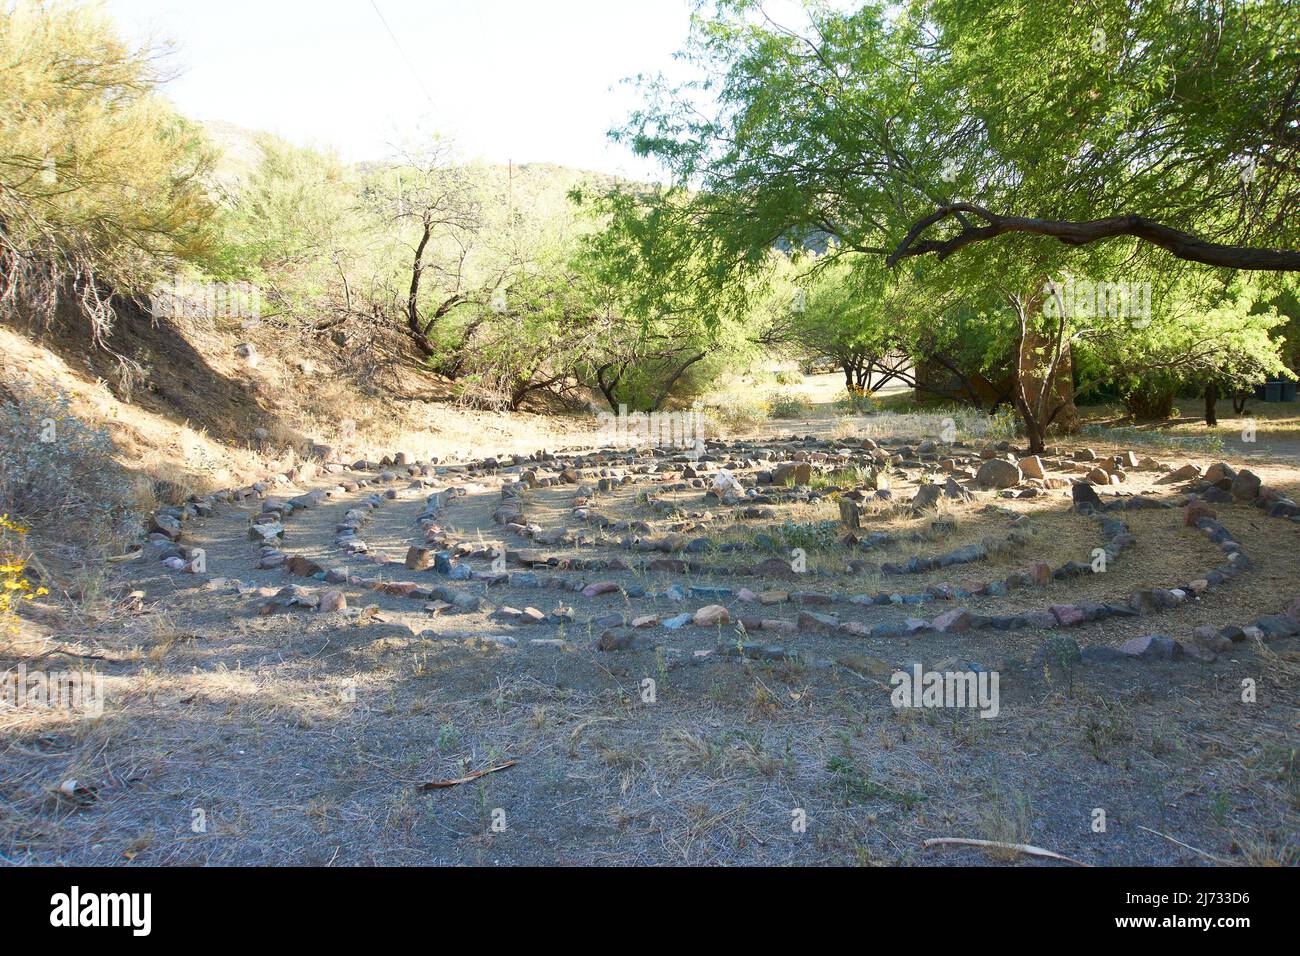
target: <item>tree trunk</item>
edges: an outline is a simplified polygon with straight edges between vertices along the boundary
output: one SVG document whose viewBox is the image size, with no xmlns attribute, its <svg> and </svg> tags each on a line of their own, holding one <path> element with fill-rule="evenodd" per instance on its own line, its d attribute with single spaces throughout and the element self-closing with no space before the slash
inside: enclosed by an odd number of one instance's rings
<svg viewBox="0 0 1300 956">
<path fill-rule="evenodd" d="M 1026 401 L 1034 407 L 1037 418 L 1045 423 L 1049 421 L 1062 433 L 1074 433 L 1080 426 L 1073 390 L 1072 350 L 1068 341 L 1056 341 L 1062 335 L 1043 335 L 1030 327 L 1022 332 L 1023 342 L 1017 353 L 1018 364 L 1017 377 L 1023 381 Z M 1059 347 L 1059 357 L 1051 371 L 1052 381 L 1050 385 L 1044 381 L 1046 374 L 1043 370 Z"/>
<path fill-rule="evenodd" d="M 707 353 L 701 352 L 691 357 L 680 366 L 660 391 L 652 404 L 651 411 L 657 411 L 670 396 L 672 390 L 680 378 L 691 366 L 707 357 Z"/>
<path fill-rule="evenodd" d="M 615 363 L 609 362 L 596 368 L 596 378 L 598 387 L 610 408 L 612 412 L 618 413 L 618 405 L 615 392 L 627 367 L 626 363 L 621 364 L 617 374 L 613 375 L 612 379 L 606 380 L 606 373 L 612 369 Z"/>
<path fill-rule="evenodd" d="M 1042 454 L 1045 450 L 1046 426 L 1035 413 L 1030 403 L 1024 399 L 1023 388 L 1016 396 L 1015 404 L 1020 415 L 1024 426 L 1030 455 Z"/>
<path fill-rule="evenodd" d="M 1208 426 L 1217 426 L 1217 403 L 1219 390 L 1217 381 L 1212 379 L 1206 384 L 1205 393 L 1205 406 L 1204 410 L 1205 424 Z"/>
<path fill-rule="evenodd" d="M 431 235 L 431 224 L 426 220 L 421 238 L 416 248 L 412 265 L 412 276 L 408 294 L 407 311 L 407 325 L 417 347 L 426 358 L 434 355 L 434 350 L 428 340 L 428 329 L 421 323 L 418 310 L 418 298 L 423 268 L 423 256 Z"/>
</svg>

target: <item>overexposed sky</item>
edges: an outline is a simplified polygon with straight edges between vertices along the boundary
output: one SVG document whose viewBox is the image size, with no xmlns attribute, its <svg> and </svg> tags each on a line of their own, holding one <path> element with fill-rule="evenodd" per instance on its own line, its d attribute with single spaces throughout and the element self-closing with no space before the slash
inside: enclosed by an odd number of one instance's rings
<svg viewBox="0 0 1300 956">
<path fill-rule="evenodd" d="M 178 46 L 171 65 L 181 73 L 165 90 L 181 111 L 195 119 L 224 121 L 277 134 L 297 143 L 334 147 L 347 162 L 380 158 L 415 125 L 449 136 L 464 155 L 502 162 L 547 161 L 641 179 L 652 176 L 652 168 L 609 141 L 605 133 L 636 107 L 637 95 L 620 81 L 641 72 L 681 75 L 671 56 L 687 40 L 690 0 L 166 0 L 104 0 L 105 7 L 132 39 L 169 39 Z"/>
</svg>

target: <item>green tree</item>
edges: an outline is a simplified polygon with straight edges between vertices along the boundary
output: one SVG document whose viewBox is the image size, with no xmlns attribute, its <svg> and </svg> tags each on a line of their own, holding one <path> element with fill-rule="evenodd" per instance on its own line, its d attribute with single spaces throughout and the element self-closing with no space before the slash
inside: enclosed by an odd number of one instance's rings
<svg viewBox="0 0 1300 956">
<path fill-rule="evenodd" d="M 724 0 L 712 16 L 699 15 L 685 55 L 708 81 L 674 87 L 657 80 L 644 84 L 646 103 L 615 135 L 668 170 L 672 188 L 622 208 L 644 227 L 670 228 L 682 260 L 703 255 L 717 272 L 753 267 L 753 249 L 819 232 L 836 237 L 843 250 L 885 255 L 891 264 L 924 254 L 941 258 L 1000 237 L 1018 236 L 1014 251 L 1051 244 L 1057 254 L 1108 238 L 1127 237 L 1125 252 L 1163 250 L 1185 261 L 1246 270 L 1300 271 L 1295 210 L 1300 204 L 1300 139 L 1297 135 L 1300 10 L 1283 0 L 1256 3 L 1107 0 L 1084 4 L 1078 0 L 917 0 L 900 8 L 867 2 L 848 12 L 809 3 L 797 28 L 776 24 L 754 0 Z"/>
<path fill-rule="evenodd" d="M 357 177 L 332 154 L 290 144 L 270 135 L 259 135 L 255 141 L 260 154 L 258 163 L 244 181 L 228 189 L 220 223 L 221 241 L 207 268 L 223 278 L 236 278 L 264 285 L 278 293 L 292 310 L 329 308 L 329 302 L 340 294 L 345 311 L 352 308 L 352 272 L 366 244 L 366 224 L 360 208 Z"/>
<path fill-rule="evenodd" d="M 199 131 L 175 114 L 155 92 L 162 78 L 155 53 L 123 42 L 105 13 L 94 6 L 19 0 L 0 6 L 0 308 L 9 318 L 34 317 L 49 322 L 60 300 L 69 299 L 87 320 L 97 341 L 107 333 L 114 317 L 111 295 L 144 295 L 164 273 L 203 255 L 210 246 L 212 207 L 203 181 L 212 159 Z"/>
</svg>

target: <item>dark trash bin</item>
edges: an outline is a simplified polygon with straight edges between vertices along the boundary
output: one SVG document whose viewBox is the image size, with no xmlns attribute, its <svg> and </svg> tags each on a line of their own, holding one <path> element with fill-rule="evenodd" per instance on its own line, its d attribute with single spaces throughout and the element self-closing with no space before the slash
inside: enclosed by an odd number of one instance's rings
<svg viewBox="0 0 1300 956">
<path fill-rule="evenodd" d="M 1294 381 L 1283 381 L 1281 391 L 1281 401 L 1286 402 L 1295 402 L 1297 399 L 1297 383 Z"/>
<path fill-rule="evenodd" d="M 1280 402 L 1282 393 L 1282 382 L 1278 381 L 1274 381 L 1265 383 L 1265 395 L 1263 400 L 1266 402 Z"/>
</svg>

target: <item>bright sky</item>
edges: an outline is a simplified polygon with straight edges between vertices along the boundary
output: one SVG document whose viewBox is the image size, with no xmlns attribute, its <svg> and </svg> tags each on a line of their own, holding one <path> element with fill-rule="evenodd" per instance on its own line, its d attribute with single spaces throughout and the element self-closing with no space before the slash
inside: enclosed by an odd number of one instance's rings
<svg viewBox="0 0 1300 956">
<path fill-rule="evenodd" d="M 450 136 L 464 156 L 503 162 L 546 161 L 644 179 L 652 169 L 606 138 L 607 129 L 621 122 L 637 103 L 635 91 L 620 81 L 641 72 L 674 72 L 671 56 L 687 39 L 690 10 L 689 0 L 174 0 L 105 0 L 107 8 L 132 38 L 169 38 L 178 48 L 173 66 L 183 72 L 166 90 L 182 113 L 201 120 L 224 120 L 247 128 L 273 132 L 297 143 L 333 146 L 346 161 L 382 158 L 414 123 Z"/>
</svg>

